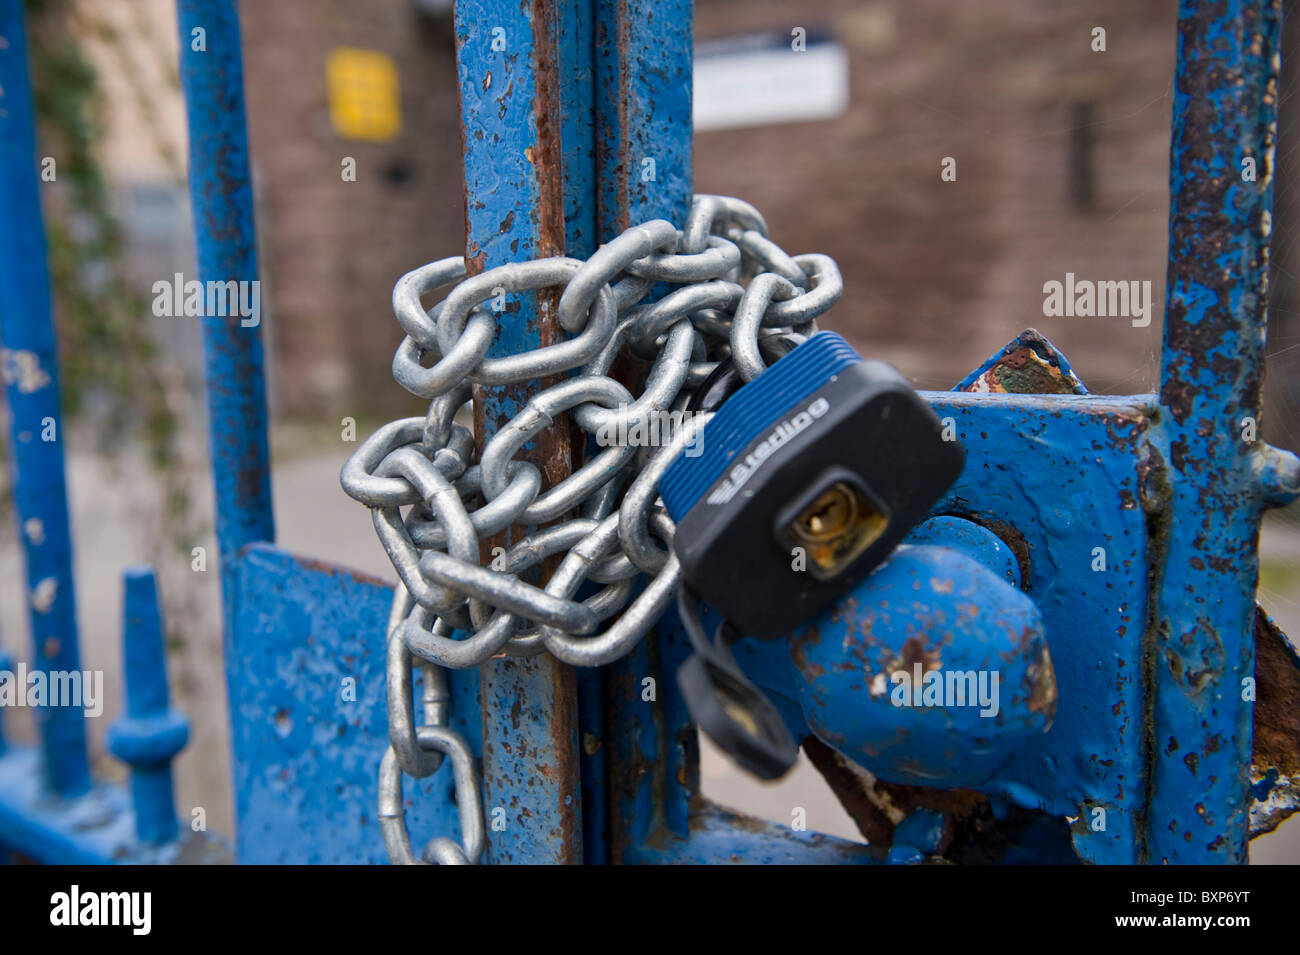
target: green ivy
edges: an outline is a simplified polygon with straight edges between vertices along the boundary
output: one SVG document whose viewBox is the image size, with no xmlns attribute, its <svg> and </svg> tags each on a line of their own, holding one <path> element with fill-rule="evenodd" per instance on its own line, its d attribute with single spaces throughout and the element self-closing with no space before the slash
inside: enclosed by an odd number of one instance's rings
<svg viewBox="0 0 1300 955">
<path fill-rule="evenodd" d="M 97 155 L 103 134 L 104 102 L 95 70 L 82 49 L 83 32 L 73 0 L 26 0 L 28 39 L 41 153 L 55 158 L 58 188 L 45 192 L 43 205 L 58 335 L 64 410 L 72 418 L 92 413 L 103 453 L 134 440 L 143 445 L 164 489 L 163 516 L 178 547 L 188 552 L 190 504 L 177 448 L 178 420 L 169 404 L 161 351 L 150 327 L 150 300 L 127 276 L 122 228 L 112 208 L 109 189 Z"/>
</svg>

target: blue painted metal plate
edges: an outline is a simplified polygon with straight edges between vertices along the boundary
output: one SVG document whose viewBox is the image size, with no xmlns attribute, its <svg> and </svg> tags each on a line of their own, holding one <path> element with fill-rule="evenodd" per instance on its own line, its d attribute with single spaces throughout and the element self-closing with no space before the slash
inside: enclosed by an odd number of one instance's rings
<svg viewBox="0 0 1300 955">
<path fill-rule="evenodd" d="M 378 767 L 389 742 L 385 700 L 385 628 L 392 598 L 391 584 L 313 560 L 302 559 L 268 545 L 252 545 L 235 559 L 235 627 L 226 657 L 231 699 L 231 732 L 237 825 L 236 844 L 240 863 L 343 864 L 382 863 L 388 861 L 376 818 Z M 417 848 L 436 835 L 460 838 L 449 760 L 436 774 L 421 781 L 404 780 L 408 827 Z M 480 756 L 479 672 L 470 670 L 450 673 L 452 727 L 463 734 Z"/>
<path fill-rule="evenodd" d="M 1084 860 L 1102 863 L 1138 862 L 1145 797 L 1145 746 L 1142 675 L 1149 581 L 1146 518 L 1141 505 L 1140 472 L 1153 399 L 930 392 L 925 395 L 940 418 L 951 417 L 967 453 L 966 470 L 933 514 L 954 514 L 982 523 L 1012 542 L 1024 565 L 1024 587 L 1041 611 L 1057 677 L 1058 705 L 1052 729 L 1028 746 L 986 792 L 998 793 L 1020 805 L 1077 820 L 1072 829 L 1077 851 Z M 788 644 L 747 641 L 737 647 L 737 658 L 754 680 L 780 696 L 778 704 L 796 736 L 808 734 L 798 707 Z M 1093 807 L 1105 808 L 1105 830 L 1091 829 Z M 1092 571 L 1097 547 L 1105 549 L 1106 571 Z M 822 639 L 836 639 L 823 629 Z"/>
</svg>

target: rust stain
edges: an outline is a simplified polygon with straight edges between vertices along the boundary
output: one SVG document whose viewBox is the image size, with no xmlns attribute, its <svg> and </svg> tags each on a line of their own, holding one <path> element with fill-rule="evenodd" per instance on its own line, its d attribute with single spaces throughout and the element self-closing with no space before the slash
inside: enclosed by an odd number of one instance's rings
<svg viewBox="0 0 1300 955">
<path fill-rule="evenodd" d="M 561 136 L 561 100 L 559 91 L 557 38 L 560 16 L 555 0 L 536 0 L 533 21 L 536 88 L 535 113 L 537 144 L 526 151 L 535 168 L 538 194 L 536 254 L 546 257 L 564 254 L 566 243 L 563 184 L 564 170 Z M 532 459 L 542 470 L 545 487 L 552 487 L 571 474 L 573 447 L 568 426 L 556 423 L 535 438 Z M 559 288 L 538 291 L 536 329 L 541 347 L 555 344 L 561 337 L 556 315 L 560 293 Z M 543 388 L 559 383 L 563 377 L 542 380 Z M 553 564 L 542 571 L 547 576 L 555 569 Z"/>
<path fill-rule="evenodd" d="M 561 854 L 560 861 L 566 864 L 581 864 L 583 860 L 580 809 L 580 765 L 577 741 L 578 714 L 576 674 L 573 668 L 548 657 L 538 662 L 551 673 L 553 708 L 549 724 L 554 754 L 554 766 L 556 774 L 557 814 L 560 821 Z"/>
<path fill-rule="evenodd" d="M 573 865 L 582 862 L 580 775 L 576 675 L 573 669 L 545 655 L 525 661 L 493 660 L 487 667 L 518 671 L 512 682 L 520 687 L 549 685 L 549 708 L 544 715 L 545 752 L 531 753 L 535 777 L 526 781 L 499 777 L 500 789 L 509 792 L 543 779 L 557 800 L 548 814 L 554 821 L 546 833 L 557 845 L 554 860 Z M 553 0 L 536 0 L 533 13 L 534 71 L 537 94 L 534 103 L 539 142 L 527 150 L 539 198 L 535 214 L 537 256 L 553 256 L 564 252 L 563 166 L 560 139 L 560 108 L 557 71 L 556 34 L 559 15 Z M 545 488 L 552 487 L 572 473 L 570 432 L 566 423 L 549 426 L 534 439 L 532 450 L 519 456 L 540 466 Z M 537 316 L 533 326 L 540 346 L 553 345 L 560 335 L 555 315 L 560 291 L 543 289 L 536 296 Z M 474 426 L 476 443 L 481 453 L 490 424 L 494 432 L 504 421 L 488 421 L 488 395 L 476 386 L 474 390 Z M 533 392 L 526 382 L 504 388 L 504 403 L 496 392 L 491 399 L 492 417 L 504 417 L 503 408 L 525 404 Z M 485 733 L 507 731 L 500 714 L 486 709 L 489 694 L 483 693 Z M 484 555 L 518 537 L 523 529 L 515 528 L 481 544 Z M 498 226 L 502 235 L 520 228 L 512 211 Z M 541 566 L 539 582 L 544 583 L 556 566 L 554 558 Z M 510 715 L 517 730 L 520 717 L 518 702 Z M 556 378 L 540 382 L 542 389 L 561 380 Z M 512 92 L 508 85 L 503 102 Z"/>
<path fill-rule="evenodd" d="M 613 222 L 616 233 L 630 227 L 629 192 L 629 177 L 625 164 L 631 162 L 631 146 L 628 125 L 628 96 L 617 96 L 614 137 L 599 133 L 596 138 L 597 167 L 616 184 L 616 194 L 613 198 L 614 209 L 608 209 L 605 190 L 597 190 L 597 221 Z M 630 28 L 626 0 L 619 0 L 614 5 L 613 16 L 599 18 L 595 31 L 595 42 L 599 50 L 614 50 L 613 59 L 620 73 L 613 80 L 613 87 L 618 90 L 627 90 L 632 85 L 625 81 L 625 75 L 629 70 L 628 52 Z"/>
<path fill-rule="evenodd" d="M 802 745 L 811 762 L 826 781 L 869 845 L 884 847 L 891 845 L 896 823 L 914 809 L 926 809 L 944 814 L 947 820 L 939 852 L 943 851 L 952 836 L 954 825 L 971 816 L 986 802 L 986 796 L 971 790 L 942 790 L 891 783 L 872 776 L 814 735 L 803 739 Z"/>
<path fill-rule="evenodd" d="M 1280 631 L 1273 626 L 1262 611 L 1257 610 L 1254 629 L 1256 645 L 1256 700 L 1254 708 L 1254 740 L 1253 763 L 1261 769 L 1275 767 L 1286 776 L 1300 775 L 1300 672 L 1295 654 Z"/>
<path fill-rule="evenodd" d="M 1010 393 L 1017 394 L 1076 394 L 1081 387 L 1079 379 L 1064 367 L 1054 346 L 1034 329 L 1028 329 L 1020 335 L 992 365 L 969 385 L 959 390 L 970 392 Z"/>
<path fill-rule="evenodd" d="M 385 587 L 393 587 L 393 582 L 375 575 L 345 567 L 321 559 L 305 556 L 293 555 L 294 562 L 303 568 L 330 576 L 342 578 L 365 584 L 375 585 Z"/>
</svg>

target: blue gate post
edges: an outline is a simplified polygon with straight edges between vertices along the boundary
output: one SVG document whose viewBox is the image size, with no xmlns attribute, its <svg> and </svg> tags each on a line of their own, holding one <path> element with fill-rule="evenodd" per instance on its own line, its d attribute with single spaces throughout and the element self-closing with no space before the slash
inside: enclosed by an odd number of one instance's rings
<svg viewBox="0 0 1300 955">
<path fill-rule="evenodd" d="M 27 571 L 27 599 L 35 668 L 77 672 L 80 668 L 63 446 L 57 356 L 44 226 L 40 203 L 35 121 L 21 0 L 0 0 L 0 208 L 6 211 L 0 234 L 0 338 L 3 342 L 3 370 L 11 420 L 11 443 L 15 504 Z M 82 794 L 90 787 L 83 711 L 76 706 L 37 709 L 47 781 L 59 795 L 67 797 Z"/>
<path fill-rule="evenodd" d="M 1246 862 L 1253 708 L 1247 682 L 1254 677 L 1253 626 L 1261 509 L 1298 482 L 1293 459 L 1255 442 L 1263 376 L 1281 10 L 1281 0 L 1235 0 L 1213 5 L 1181 0 L 1173 114 L 1169 270 L 1160 400 L 1171 498 L 1163 576 L 1158 594 L 1154 684 L 1153 776 L 1148 838 L 1150 863 Z"/>
<path fill-rule="evenodd" d="M 592 149 L 590 2 L 464 0 L 456 5 L 456 37 L 465 145 L 466 257 L 471 275 L 509 262 L 559 254 L 586 257 L 594 251 L 595 188 Z M 578 751 L 577 685 L 573 669 L 543 654 L 532 658 L 492 660 L 482 667 L 483 797 L 489 821 L 487 861 L 495 863 L 579 863 L 583 861 L 582 797 Z M 513 295 L 491 356 L 536 348 L 559 338 L 553 314 L 559 294 L 548 291 Z M 476 437 L 479 441 L 524 408 L 528 388 L 508 387 L 503 393 L 476 393 Z M 570 446 L 567 428 L 552 427 L 533 442 L 533 454 L 549 483 L 570 473 Z M 504 830 L 492 825 L 496 809 L 505 810 Z"/>
<path fill-rule="evenodd" d="M 683 226 L 691 205 L 693 190 L 692 144 L 693 0 L 597 0 L 597 150 L 599 189 L 598 224 L 601 241 L 608 241 L 630 226 L 658 217 Z M 608 743 L 615 766 L 610 779 L 610 851 L 614 862 L 637 861 L 636 848 L 661 826 L 684 838 L 688 831 L 686 790 L 698 787 L 672 784 L 691 771 L 692 754 L 683 752 L 678 740 L 693 730 L 676 686 L 675 671 L 686 643 L 674 609 L 669 610 L 652 633 L 625 657 L 609 666 L 605 684 L 609 726 Z M 657 708 L 643 700 L 644 679 L 655 679 Z M 651 773 L 632 773 L 619 768 L 653 766 Z"/>
<path fill-rule="evenodd" d="M 235 0 L 177 0 L 180 43 L 180 75 L 186 103 L 189 144 L 189 178 L 199 281 L 258 282 L 254 221 L 254 198 L 250 172 L 239 23 Z M 222 576 L 223 630 L 228 644 L 232 628 L 233 562 L 238 550 L 249 543 L 274 540 L 262 340 L 260 314 L 255 317 L 205 315 L 202 326 L 211 454 L 215 491 L 215 521 Z"/>
</svg>

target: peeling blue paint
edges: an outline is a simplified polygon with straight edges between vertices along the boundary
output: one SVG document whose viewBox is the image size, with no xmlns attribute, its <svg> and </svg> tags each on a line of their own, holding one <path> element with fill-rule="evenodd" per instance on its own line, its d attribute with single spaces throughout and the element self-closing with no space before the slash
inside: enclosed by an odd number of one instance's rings
<svg viewBox="0 0 1300 955">
<path fill-rule="evenodd" d="M 389 739 L 385 698 L 385 625 L 393 597 L 389 583 L 292 555 L 267 545 L 253 545 L 235 560 L 236 624 L 226 658 L 230 694 L 237 853 L 240 863 L 344 864 L 387 862 L 376 818 L 376 778 Z M 449 760 L 428 779 L 405 781 L 406 818 L 414 843 L 421 846 L 434 836 L 460 837 Z M 451 725 L 469 740 L 476 756 L 481 756 L 477 670 L 450 672 Z"/>
<path fill-rule="evenodd" d="M 539 0 L 510 5 L 474 0 L 456 6 L 457 60 L 461 87 L 467 199 L 466 259 L 472 274 L 513 261 L 560 254 L 588 257 L 595 248 L 592 153 L 590 21 L 586 4 L 560 4 Z M 505 829 L 489 827 L 487 857 L 490 862 L 582 862 L 583 852 L 577 687 L 572 669 L 545 656 L 491 661 L 483 666 L 484 803 L 488 813 L 504 809 Z M 554 318 L 555 292 L 512 295 L 491 355 L 536 349 L 561 335 Z M 522 409 L 529 393 L 523 387 L 485 391 L 477 403 L 480 442 Z M 569 437 L 553 428 L 529 448 L 552 483 L 569 470 Z"/>
<path fill-rule="evenodd" d="M 1249 775 L 1252 745 L 1252 704 L 1243 699 L 1243 681 L 1254 674 L 1253 630 L 1260 509 L 1273 490 L 1257 485 L 1253 461 L 1262 448 L 1243 441 L 1243 418 L 1259 419 L 1265 348 L 1269 228 L 1273 189 L 1273 153 L 1276 134 L 1280 0 L 1185 0 L 1180 4 L 1178 54 L 1173 111 L 1169 269 L 1160 398 L 1161 426 L 1153 439 L 1164 462 L 1170 491 L 1167 529 L 1152 636 L 1153 693 L 1150 804 L 1146 840 L 1148 861 L 1177 863 L 1246 862 L 1247 858 Z M 1242 159 L 1257 159 L 1257 181 L 1244 181 Z"/>
</svg>

